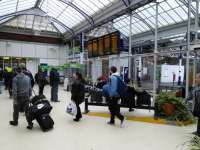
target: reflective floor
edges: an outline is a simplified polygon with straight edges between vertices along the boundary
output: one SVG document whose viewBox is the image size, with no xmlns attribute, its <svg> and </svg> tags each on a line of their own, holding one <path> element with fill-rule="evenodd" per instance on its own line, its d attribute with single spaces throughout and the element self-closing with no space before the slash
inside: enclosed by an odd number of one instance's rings
<svg viewBox="0 0 200 150">
<path fill-rule="evenodd" d="M 20 114 L 19 123 L 17 127 L 10 126 L 8 122 L 12 119 L 12 100 L 8 98 L 8 92 L 3 90 L 3 94 L 0 94 L 0 117 L 1 121 L 0 126 L 0 149 L 3 150 L 64 150 L 186 150 L 191 134 L 196 129 L 196 124 L 184 127 L 179 127 L 167 125 L 162 125 L 130 121 L 125 121 L 125 128 L 120 128 L 118 120 L 116 126 L 110 126 L 106 124 L 108 118 L 97 117 L 84 115 L 82 120 L 79 122 L 74 122 L 72 117 L 65 113 L 65 108 L 68 101 L 70 101 L 70 93 L 65 92 L 61 86 L 59 92 L 60 103 L 52 103 L 53 107 L 51 115 L 55 123 L 54 129 L 45 133 L 41 131 L 36 121 L 34 121 L 34 128 L 30 131 L 26 129 L 26 123 L 24 114 Z M 152 112 L 140 110 L 137 110 L 132 114 L 137 115 L 152 115 Z M 91 111 L 101 112 L 106 112 L 108 108 L 102 107 L 90 107 Z M 49 100 L 50 97 L 50 87 L 45 87 L 45 94 Z M 122 112 L 127 113 L 127 109 L 123 109 Z M 37 88 L 35 90 L 37 93 Z"/>
</svg>

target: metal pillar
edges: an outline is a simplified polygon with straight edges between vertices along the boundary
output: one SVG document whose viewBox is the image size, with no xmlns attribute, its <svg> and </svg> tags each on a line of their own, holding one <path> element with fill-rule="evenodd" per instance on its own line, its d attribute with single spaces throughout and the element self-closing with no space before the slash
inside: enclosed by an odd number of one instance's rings
<svg viewBox="0 0 200 150">
<path fill-rule="evenodd" d="M 91 60 L 87 59 L 87 78 L 89 78 L 89 77 L 90 73 L 89 75 L 90 67 L 90 61 Z"/>
<path fill-rule="evenodd" d="M 187 35 L 187 51 L 186 55 L 187 53 L 186 64 L 186 93 L 185 97 L 187 98 L 188 97 L 189 89 L 189 59 L 190 45 L 190 33 L 191 19 L 191 0 L 188 0 L 189 3 L 188 8 L 188 20 Z"/>
<path fill-rule="evenodd" d="M 80 64 L 84 64 L 85 61 L 84 56 L 85 51 L 84 48 L 84 34 L 82 31 L 80 38 L 81 38 L 80 42 L 81 44 L 80 57 Z"/>
<path fill-rule="evenodd" d="M 157 52 L 158 48 L 158 44 L 157 46 L 158 42 L 157 44 L 158 34 L 158 8 L 159 4 L 160 3 L 156 2 L 156 10 L 155 25 L 155 36 L 154 51 L 154 71 L 153 86 L 153 102 L 154 100 L 153 104 L 155 104 L 156 94 L 157 83 L 156 76 L 157 68 L 156 70 L 157 64 L 157 56 L 158 50 Z"/>
<path fill-rule="evenodd" d="M 119 53 L 117 56 L 117 66 L 116 66 L 119 73 L 120 74 L 121 74 L 120 69 L 120 64 L 121 66 L 120 60 L 121 62 L 120 55 Z"/>
<path fill-rule="evenodd" d="M 132 12 L 130 12 L 130 17 L 129 32 L 129 52 L 128 56 L 129 54 L 128 61 L 128 77 L 130 80 L 131 76 L 131 60 L 132 46 Z"/>
<path fill-rule="evenodd" d="M 73 61 L 75 58 L 75 51 L 74 53 L 75 47 L 75 39 L 73 39 L 72 42 L 72 47 L 73 57 Z"/>
<path fill-rule="evenodd" d="M 195 44 L 197 44 L 198 36 L 198 26 L 199 19 L 198 15 L 199 17 L 198 11 L 199 13 L 199 0 L 196 0 L 196 7 L 195 22 Z M 195 86 L 195 79 L 196 73 L 197 59 L 197 55 L 195 51 L 195 57 L 194 62 L 193 66 L 194 64 L 193 77 L 193 86 Z"/>
</svg>

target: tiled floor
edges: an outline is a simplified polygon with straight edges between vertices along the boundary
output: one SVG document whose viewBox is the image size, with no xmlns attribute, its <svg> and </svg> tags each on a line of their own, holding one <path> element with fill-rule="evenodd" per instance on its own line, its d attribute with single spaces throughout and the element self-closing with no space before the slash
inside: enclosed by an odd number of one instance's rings
<svg viewBox="0 0 200 150">
<path fill-rule="evenodd" d="M 66 92 L 60 87 L 59 91 L 60 103 L 52 103 L 53 107 L 51 115 L 55 122 L 55 128 L 48 132 L 42 132 L 37 123 L 38 122 L 34 122 L 34 129 L 30 131 L 26 129 L 26 123 L 25 119 L 24 114 L 20 115 L 19 123 L 18 127 L 11 127 L 8 123 L 12 118 L 12 100 L 8 98 L 7 90 L 0 95 L 0 121 L 1 119 L 0 128 L 0 150 L 186 150 L 187 144 L 185 145 L 183 144 L 191 138 L 191 132 L 195 131 L 196 125 L 192 125 L 185 127 L 178 127 L 166 125 L 161 125 L 129 121 L 126 121 L 124 128 L 120 128 L 118 125 L 114 126 L 110 126 L 106 124 L 108 118 L 104 118 L 84 115 L 82 121 L 78 123 L 72 121 L 73 118 L 67 114 L 65 112 L 66 103 L 70 100 L 70 94 Z M 90 111 L 107 111 L 107 108 L 101 107 L 90 107 Z M 139 115 L 145 114 L 152 115 L 152 112 L 144 111 L 139 110 L 139 111 L 132 112 Z M 45 94 L 49 100 L 50 94 L 50 88 L 46 86 L 45 90 Z M 123 109 L 123 111 L 127 113 L 127 110 Z"/>
</svg>

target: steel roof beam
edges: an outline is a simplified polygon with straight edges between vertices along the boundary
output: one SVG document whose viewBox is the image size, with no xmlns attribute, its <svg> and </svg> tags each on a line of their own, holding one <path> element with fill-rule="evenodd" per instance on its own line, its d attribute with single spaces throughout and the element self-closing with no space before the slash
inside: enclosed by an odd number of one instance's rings
<svg viewBox="0 0 200 150">
<path fill-rule="evenodd" d="M 70 32 L 74 37 L 75 32 L 74 34 L 74 30 L 68 27 L 64 24 L 55 18 L 52 18 L 52 22 L 56 22 L 57 23 L 66 29 L 66 30 L 70 31 Z"/>
<path fill-rule="evenodd" d="M 91 27 L 89 23 L 85 21 L 80 24 L 79 24 L 73 28 L 75 32 L 75 35 L 77 35 L 81 33 L 82 32 L 86 32 L 110 21 L 111 21 L 116 18 L 128 13 L 128 12 L 132 11 L 149 3 L 155 1 L 153 0 L 132 0 L 129 7 L 127 7 L 120 1 L 118 1 L 114 3 L 109 7 L 100 13 L 98 13 L 93 16 L 94 24 L 92 28 Z M 66 32 L 65 37 L 68 39 L 73 38 L 67 33 Z"/>
<path fill-rule="evenodd" d="M 34 8 L 38 8 L 42 1 L 43 0 L 37 0 L 34 6 Z"/>
<path fill-rule="evenodd" d="M 178 0 L 181 2 L 182 2 L 188 9 L 189 5 L 188 1 L 182 0 Z M 196 11 L 195 13 L 195 9 L 192 5 L 191 8 L 191 12 L 195 17 Z"/>
<path fill-rule="evenodd" d="M 138 19 L 143 22 L 143 23 L 149 27 L 153 34 L 155 33 L 155 29 L 144 19 L 138 14 L 134 12 L 133 14 L 133 18 L 134 17 Z"/>
<path fill-rule="evenodd" d="M 127 8 L 128 7 L 129 7 L 131 3 L 130 0 L 121 0 Z"/>
<path fill-rule="evenodd" d="M 42 15 L 46 16 L 44 15 L 48 16 L 46 14 L 39 9 L 35 8 L 30 8 L 32 9 L 27 9 L 25 10 L 12 13 L 1 16 L 0 15 L 0 20 L 4 19 L 9 17 L 23 15 L 25 14 L 30 15 L 28 14 L 33 15 L 40 15 L 44 16 Z"/>
<path fill-rule="evenodd" d="M 13 17 L 7 20 L 0 23 L 0 27 L 4 24 L 5 24 L 15 19 L 16 17 L 17 16 Z M 0 20 L 1 21 L 4 19 Z"/>
</svg>

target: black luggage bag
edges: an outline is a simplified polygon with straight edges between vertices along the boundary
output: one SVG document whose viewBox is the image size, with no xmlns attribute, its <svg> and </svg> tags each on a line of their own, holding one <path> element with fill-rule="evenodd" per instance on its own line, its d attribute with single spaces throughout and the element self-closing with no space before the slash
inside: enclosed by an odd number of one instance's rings
<svg viewBox="0 0 200 150">
<path fill-rule="evenodd" d="M 49 114 L 51 112 L 52 108 L 52 107 L 49 102 L 48 100 L 41 100 L 39 101 L 35 104 L 31 106 L 30 105 L 29 112 L 29 117 L 33 119 L 32 120 L 36 119 L 37 117 L 42 115 L 45 114 Z"/>
<path fill-rule="evenodd" d="M 151 96 L 148 92 L 144 91 L 142 92 L 137 92 L 137 106 L 141 106 L 146 105 L 149 107 L 151 106 Z"/>
<path fill-rule="evenodd" d="M 90 90 L 91 98 L 91 102 L 93 102 L 102 103 L 103 99 L 103 90 L 102 89 L 94 88 Z"/>
<path fill-rule="evenodd" d="M 49 130 L 52 129 L 53 129 L 54 123 L 53 119 L 48 115 L 50 114 L 43 114 L 39 116 L 36 118 L 36 119 L 38 123 L 39 124 L 41 129 L 43 130 L 41 131 L 45 131 L 44 132 Z"/>
<path fill-rule="evenodd" d="M 31 102 L 33 105 L 40 100 L 47 98 L 43 95 L 35 95 L 31 100 Z"/>
</svg>

